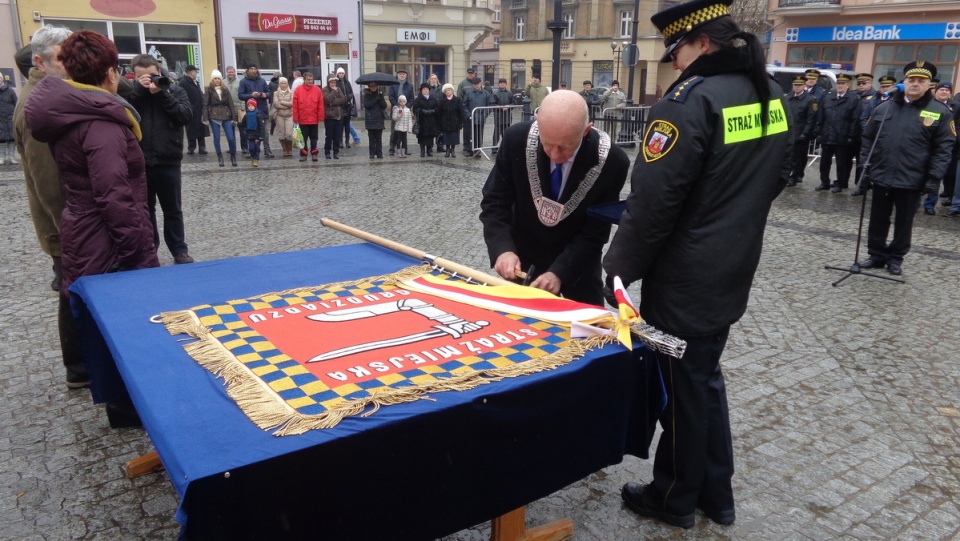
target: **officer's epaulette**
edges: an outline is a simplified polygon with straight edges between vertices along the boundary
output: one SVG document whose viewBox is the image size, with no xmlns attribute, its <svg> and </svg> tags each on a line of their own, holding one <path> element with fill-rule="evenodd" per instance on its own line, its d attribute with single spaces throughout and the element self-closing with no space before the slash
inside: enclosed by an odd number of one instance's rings
<svg viewBox="0 0 960 541">
<path fill-rule="evenodd" d="M 705 80 L 705 78 L 701 76 L 694 76 L 684 81 L 675 87 L 667 98 L 673 101 L 676 101 L 680 103 L 684 103 L 690 91 L 698 84 Z"/>
</svg>

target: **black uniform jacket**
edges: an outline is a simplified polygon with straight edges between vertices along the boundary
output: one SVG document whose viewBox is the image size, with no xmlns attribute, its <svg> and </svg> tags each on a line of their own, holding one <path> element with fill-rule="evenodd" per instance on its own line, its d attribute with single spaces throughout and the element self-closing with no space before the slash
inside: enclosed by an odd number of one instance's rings
<svg viewBox="0 0 960 541">
<path fill-rule="evenodd" d="M 530 189 L 525 154 L 526 142 L 532 122 L 522 122 L 505 129 L 495 164 L 484 186 L 480 217 L 491 264 L 503 253 L 511 251 L 518 255 L 524 270 L 535 264 L 535 275 L 550 271 L 561 279 L 561 293 L 568 298 L 600 305 L 603 301 L 600 260 L 603 246 L 609 239 L 611 225 L 586 216 L 587 209 L 593 205 L 618 201 L 629 166 L 629 159 L 620 147 L 612 145 L 605 164 L 598 178 L 583 200 L 572 214 L 553 227 L 546 226 L 538 219 Z M 582 141 L 559 202 L 566 203 L 580 184 L 588 170 L 598 163 L 599 133 L 594 129 Z M 551 165 L 549 159 L 538 143 L 539 181 L 544 195 L 549 198 Z"/>
<path fill-rule="evenodd" d="M 860 101 L 855 92 L 847 92 L 841 97 L 835 92 L 830 92 L 822 101 L 820 136 L 822 144 L 843 145 L 859 144 L 860 130 L 859 118 L 860 108 Z"/>
<path fill-rule="evenodd" d="M 797 141 L 807 141 L 815 136 L 816 122 L 819 105 L 817 99 L 809 93 L 805 91 L 798 96 L 791 92 L 784 95 L 784 99 L 791 113 L 792 121 L 791 126 L 794 131 L 794 136 Z"/>
<path fill-rule="evenodd" d="M 922 190 L 927 183 L 938 186 L 948 167 L 956 137 L 953 115 L 947 106 L 933 99 L 929 93 L 917 100 L 906 103 L 904 93 L 900 92 L 876 107 L 867 122 L 861 147 L 861 163 L 866 163 L 873 140 L 877 138 L 876 148 L 869 161 L 868 175 L 872 184 L 883 187 L 913 190 Z"/>
<path fill-rule="evenodd" d="M 193 110 L 186 91 L 178 85 L 171 85 L 166 89 L 153 94 L 140 84 L 135 84 L 128 100 L 141 116 L 140 126 L 142 131 L 142 138 L 140 144 L 147 166 L 158 165 L 179 165 L 182 160 L 183 152 L 184 126 L 193 118 Z"/>
<path fill-rule="evenodd" d="M 191 140 L 204 138 L 205 132 L 203 121 L 204 98 L 203 91 L 195 79 L 184 76 L 179 85 L 183 88 L 187 95 L 191 106 L 192 114 L 190 122 L 186 124 L 187 139 Z"/>
<path fill-rule="evenodd" d="M 757 93 L 741 68 L 749 62 L 740 51 L 722 51 L 697 58 L 659 102 L 651 108 L 642 147 L 632 172 L 630 193 L 617 232 L 603 261 L 608 275 L 618 276 L 627 284 L 642 279 L 639 315 L 654 326 L 682 337 L 713 334 L 737 321 L 745 311 L 753 277 L 759 261 L 766 221 L 771 204 L 786 184 L 793 138 L 779 86 L 770 79 L 769 123 L 765 131 L 755 122 L 761 107 Z"/>
</svg>

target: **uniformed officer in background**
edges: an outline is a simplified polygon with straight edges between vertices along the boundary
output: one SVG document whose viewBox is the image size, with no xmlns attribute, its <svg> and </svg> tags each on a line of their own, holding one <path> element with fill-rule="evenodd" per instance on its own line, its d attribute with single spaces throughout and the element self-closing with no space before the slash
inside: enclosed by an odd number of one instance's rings
<svg viewBox="0 0 960 541">
<path fill-rule="evenodd" d="M 854 155 L 859 147 L 860 128 L 859 117 L 859 99 L 850 89 L 851 75 L 841 73 L 837 75 L 837 90 L 829 93 L 823 100 L 821 106 L 821 120 L 819 132 L 822 150 L 820 168 L 820 185 L 815 188 L 816 191 L 830 190 L 834 194 L 848 188 Z M 837 179 L 831 185 L 830 172 L 834 156 L 836 156 L 836 169 Z"/>
<path fill-rule="evenodd" d="M 792 81 L 793 91 L 784 96 L 793 121 L 792 126 L 795 139 L 791 159 L 791 169 L 789 178 L 786 186 L 793 186 L 802 181 L 807 163 L 808 150 L 810 141 L 815 137 L 815 129 L 819 105 L 815 97 L 806 90 L 805 82 L 807 78 L 802 74 L 798 74 Z"/>
<path fill-rule="evenodd" d="M 695 0 L 660 11 L 650 19 L 663 35 L 666 51 L 660 62 L 671 62 L 680 75 L 649 113 L 644 139 L 633 169 L 630 193 L 617 232 L 603 261 L 608 276 L 619 276 L 625 284 L 642 280 L 639 312 L 651 324 L 688 342 L 682 361 L 656 352 L 670 400 L 659 420 L 663 430 L 657 448 L 650 484 L 627 483 L 620 494 L 626 506 L 636 513 L 687 529 L 694 525 L 698 507 L 717 524 L 732 524 L 736 518 L 732 481 L 734 465 L 727 399 L 720 361 L 732 325 L 743 315 L 760 256 L 767 217 L 773 201 L 786 185 L 792 149 L 790 122 L 779 85 L 766 74 L 763 47 L 756 36 L 739 28 L 730 13 L 731 0 Z"/>
<path fill-rule="evenodd" d="M 865 131 L 866 122 L 873 112 L 874 109 L 881 103 L 890 99 L 892 95 L 899 91 L 896 87 L 897 79 L 891 76 L 885 75 L 878 78 L 879 88 L 877 98 L 871 100 L 863 107 L 861 107 L 861 128 Z M 862 186 L 858 185 L 856 189 L 849 195 L 853 196 L 864 196 L 867 190 Z M 859 181 L 862 171 L 860 167 L 859 155 L 858 162 L 857 181 Z"/>
<path fill-rule="evenodd" d="M 910 249 L 912 225 L 921 194 L 936 193 L 949 164 L 956 137 L 956 130 L 950 110 L 943 104 L 935 100 L 929 92 L 930 81 L 937 73 L 936 67 L 927 61 L 915 61 L 904 67 L 904 90 L 878 106 L 867 122 L 860 153 L 864 163 L 869 161 L 866 183 L 875 190 L 871 202 L 867 248 L 869 257 L 860 267 L 866 269 L 886 266 L 891 274 L 900 276 L 903 259 Z M 894 212 L 893 240 L 886 242 Z M 872 156 L 867 160 L 875 138 L 876 143 Z"/>
</svg>

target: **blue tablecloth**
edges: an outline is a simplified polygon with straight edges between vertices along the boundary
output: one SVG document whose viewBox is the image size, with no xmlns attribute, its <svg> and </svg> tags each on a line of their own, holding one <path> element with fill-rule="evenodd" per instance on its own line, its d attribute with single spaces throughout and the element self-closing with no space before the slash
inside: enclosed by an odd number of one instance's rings
<svg viewBox="0 0 960 541">
<path fill-rule="evenodd" d="M 200 539 L 272 539 L 308 537 L 322 539 L 423 539 L 445 535 L 499 515 L 544 496 L 620 460 L 626 452 L 645 457 L 651 432 L 643 390 L 650 365 L 645 350 L 629 352 L 621 346 L 608 346 L 556 370 L 492 383 L 469 391 L 437 393 L 427 400 L 386 407 L 368 418 L 347 418 L 333 429 L 312 431 L 298 436 L 275 437 L 253 425 L 226 394 L 221 383 L 187 355 L 178 339 L 149 319 L 158 313 L 289 289 L 388 273 L 419 262 L 374 245 L 361 244 L 241 258 L 82 278 L 70 289 L 89 324 L 81 330 L 87 340 L 99 332 L 182 501 L 178 513 L 185 537 Z M 99 374 L 102 367 L 92 371 L 98 394 L 116 393 L 117 382 Z"/>
</svg>

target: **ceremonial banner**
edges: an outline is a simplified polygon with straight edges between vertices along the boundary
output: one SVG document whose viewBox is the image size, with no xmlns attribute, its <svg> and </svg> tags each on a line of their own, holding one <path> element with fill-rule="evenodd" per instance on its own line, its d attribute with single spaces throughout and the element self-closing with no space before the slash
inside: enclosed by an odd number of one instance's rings
<svg viewBox="0 0 960 541">
<path fill-rule="evenodd" d="M 336 426 L 346 416 L 373 414 L 382 406 L 417 400 L 429 393 L 466 390 L 492 381 L 553 369 L 581 356 L 586 350 L 616 341 L 612 336 L 598 336 L 583 340 L 570 339 L 570 321 L 593 323 L 613 317 L 604 309 L 571 301 L 529 288 L 472 286 L 423 266 L 405 269 L 390 275 L 289 290 L 162 314 L 160 318 L 171 334 L 186 334 L 198 340 L 183 346 L 190 356 L 224 382 L 227 393 L 256 425 L 279 436 Z"/>
</svg>

